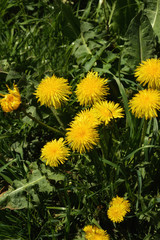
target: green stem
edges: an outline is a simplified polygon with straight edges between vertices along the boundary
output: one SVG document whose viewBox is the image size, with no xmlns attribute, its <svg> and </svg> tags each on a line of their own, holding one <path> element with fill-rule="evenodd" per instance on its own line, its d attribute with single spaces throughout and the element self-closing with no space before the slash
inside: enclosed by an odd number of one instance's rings
<svg viewBox="0 0 160 240">
<path fill-rule="evenodd" d="M 58 115 L 57 111 L 54 107 L 50 107 L 50 108 L 54 115 L 56 119 L 60 125 L 63 130 L 65 130 L 64 125 Z"/>
<path fill-rule="evenodd" d="M 89 158 L 91 159 L 93 164 L 95 167 L 95 173 L 97 177 L 98 182 L 101 183 L 102 183 L 102 174 L 101 176 L 102 172 L 102 163 L 99 158 L 97 151 L 94 149 L 92 151 L 88 153 Z"/>
<path fill-rule="evenodd" d="M 148 122 L 145 118 L 144 121 L 144 125 L 143 125 L 141 137 L 140 144 L 139 146 L 141 147 L 144 142 L 144 139 L 145 137 L 148 124 Z"/>
<path fill-rule="evenodd" d="M 64 194 L 66 199 L 65 203 L 66 201 L 66 216 L 65 231 L 65 240 L 68 240 L 69 238 L 70 227 L 71 223 L 70 225 L 71 220 L 70 218 L 71 204 L 69 194 L 67 190 L 68 183 L 67 180 L 67 176 L 64 182 Z"/>
<path fill-rule="evenodd" d="M 26 110 L 22 109 L 24 110 L 22 110 L 24 114 L 35 122 L 48 129 L 59 134 L 64 136 L 66 134 L 64 133 L 63 132 L 58 130 L 58 129 L 52 127 L 40 121 L 34 117 L 29 114 L 31 113 L 27 113 Z"/>
<path fill-rule="evenodd" d="M 100 137 L 101 135 L 100 140 L 100 144 L 103 156 L 103 158 L 108 159 L 109 159 L 109 147 L 110 149 L 109 145 L 111 144 L 111 138 L 109 129 L 107 129 L 107 128 L 104 124 L 101 130 Z"/>
</svg>

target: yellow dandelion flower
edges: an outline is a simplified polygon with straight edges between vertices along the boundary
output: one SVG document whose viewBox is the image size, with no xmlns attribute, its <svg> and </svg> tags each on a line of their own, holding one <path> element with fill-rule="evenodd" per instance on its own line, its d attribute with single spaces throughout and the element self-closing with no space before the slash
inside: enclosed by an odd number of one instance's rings
<svg viewBox="0 0 160 240">
<path fill-rule="evenodd" d="M 34 93 L 38 99 L 41 105 L 45 105 L 49 107 L 54 106 L 55 110 L 56 109 L 61 107 L 61 103 L 68 100 L 69 94 L 71 94 L 71 88 L 68 84 L 68 82 L 67 80 L 63 78 L 59 78 L 54 75 L 51 77 L 47 77 L 41 81 L 41 82 L 36 90 L 36 92 Z"/>
<path fill-rule="evenodd" d="M 58 139 L 60 140 L 56 140 L 56 139 L 49 142 L 45 145 L 44 146 L 41 150 L 41 159 L 46 162 L 46 165 L 48 165 L 52 167 L 56 167 L 60 164 L 62 164 L 66 161 L 68 156 L 69 156 L 69 148 L 66 147 L 65 143 L 63 138 Z"/>
<path fill-rule="evenodd" d="M 85 236 L 86 240 L 109 240 L 109 236 L 106 231 L 95 226 L 90 225 L 86 225 L 88 226 L 84 227 L 83 231 L 85 232 Z"/>
<path fill-rule="evenodd" d="M 74 118 L 74 122 L 79 121 L 83 121 L 83 123 L 87 122 L 91 122 L 89 123 L 94 127 L 98 126 L 100 123 L 99 119 L 97 117 L 95 112 L 93 108 L 89 109 L 87 109 L 82 111 L 75 116 Z"/>
<path fill-rule="evenodd" d="M 139 91 L 139 93 L 135 94 L 135 95 L 129 102 L 129 106 L 132 112 L 136 117 L 141 118 L 145 117 L 145 119 L 149 119 L 153 117 L 157 117 L 157 110 L 160 110 L 160 93 L 158 90 L 150 89 L 147 89 Z"/>
<path fill-rule="evenodd" d="M 137 81 L 144 85 L 148 84 L 148 87 L 151 88 L 160 88 L 160 59 L 147 59 L 146 61 L 142 61 L 142 63 L 136 68 L 135 73 L 135 77 L 137 77 Z"/>
<path fill-rule="evenodd" d="M 85 105 L 85 106 L 89 105 L 90 106 L 96 102 L 104 99 L 104 97 L 108 94 L 108 90 L 107 79 L 106 79 L 99 77 L 97 72 L 89 72 L 86 77 L 87 78 L 82 79 L 78 85 L 77 86 L 76 92 L 77 98 L 81 105 Z"/>
<path fill-rule="evenodd" d="M 9 94 L 4 94 L 6 95 L 0 94 L 0 96 L 1 96 L 4 98 L 0 99 L 0 104 L 2 108 L 3 111 L 6 112 L 10 112 L 17 109 L 21 103 L 21 98 L 17 85 L 13 84 L 14 87 L 13 90 L 11 89 L 7 86 Z"/>
<path fill-rule="evenodd" d="M 111 119 L 116 118 L 122 118 L 124 117 L 123 110 L 119 105 L 118 103 L 114 103 L 113 101 L 103 101 L 99 102 L 95 104 L 93 109 L 94 109 L 96 115 L 99 119 L 100 121 L 105 123 L 105 125 L 107 125 Z"/>
<path fill-rule="evenodd" d="M 118 223 L 123 221 L 125 216 L 129 211 L 130 213 L 130 204 L 128 200 L 126 200 L 123 198 L 116 196 L 118 197 L 113 198 L 111 202 L 110 201 L 110 206 L 107 212 L 108 217 L 111 221 L 115 222 L 119 222 Z"/>
<path fill-rule="evenodd" d="M 77 150 L 78 152 L 82 153 L 93 148 L 93 145 L 97 145 L 99 138 L 98 132 L 97 131 L 95 127 L 98 124 L 94 123 L 94 121 L 93 119 L 87 120 L 86 116 L 88 113 L 87 111 L 86 114 L 82 112 L 77 116 L 75 118 L 70 124 L 70 128 L 68 128 L 67 127 L 66 140 L 73 150 L 73 151 Z"/>
</svg>

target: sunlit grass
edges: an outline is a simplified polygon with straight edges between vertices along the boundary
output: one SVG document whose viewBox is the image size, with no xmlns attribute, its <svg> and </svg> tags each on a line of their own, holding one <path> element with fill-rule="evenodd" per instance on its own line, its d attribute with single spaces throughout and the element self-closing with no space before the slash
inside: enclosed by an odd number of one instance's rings
<svg viewBox="0 0 160 240">
<path fill-rule="evenodd" d="M 135 70 L 142 60 L 150 59 L 159 57 L 159 34 L 157 30 L 158 22 L 155 18 L 154 27 L 152 21 L 154 16 L 149 11 L 150 3 L 144 5 L 143 1 L 92 1 L 32 1 L 6 1 L 2 0 L 0 6 L 1 17 L 0 49 L 1 54 L 0 63 L 0 94 L 2 100 L 7 92 L 6 85 L 11 89 L 13 85 L 17 85 L 21 98 L 21 103 L 17 108 L 13 108 L 13 98 L 9 101 L 11 112 L 0 109 L 0 239 L 27 240 L 63 239 L 68 240 L 82 240 L 94 237 L 100 240 L 109 236 L 111 240 L 128 239 L 159 239 L 160 196 L 159 181 L 160 158 L 159 103 L 156 114 L 149 113 L 150 118 L 137 118 L 129 104 L 134 95 L 141 91 L 153 92 L 140 84 L 146 79 L 137 82 L 135 74 Z M 53 92 L 48 81 L 46 86 L 47 91 L 45 95 L 42 86 L 40 94 L 45 103 L 46 97 L 49 108 L 37 101 L 35 92 L 42 80 L 46 78 L 50 79 L 54 75 L 58 79 L 67 79 L 66 87 L 59 85 L 58 91 L 61 96 L 67 97 L 67 101 L 60 101 L 57 92 Z M 86 81 L 85 88 L 80 88 L 81 97 L 77 92 L 77 88 L 89 72 L 93 73 L 97 72 L 98 79 L 107 79 L 107 87 L 102 94 Z M 93 114 L 92 105 L 96 100 L 99 107 L 104 103 L 116 103 L 112 108 L 104 104 L 101 114 L 107 113 L 107 121 L 100 121 L 99 113 Z M 127 210 L 118 202 L 115 208 L 108 217 L 107 213 L 111 206 L 111 201 L 118 196 L 129 204 Z M 41 156 L 41 151 L 46 143 L 57 143 L 62 136 L 66 146 L 52 146 Z M 144 109 L 147 105 L 140 101 L 134 107 L 135 112 L 140 111 L 140 104 L 145 117 Z M 91 94 L 98 91 L 98 96 L 95 100 Z M 52 163 L 47 166 L 41 157 Z M 156 12 L 157 0 L 152 3 Z M 89 226 L 86 234 L 84 230 L 85 226 Z M 56 149 L 57 155 L 52 158 Z M 85 97 L 89 93 L 89 100 Z M 116 213 L 120 214 L 119 220 Z M 70 131 L 74 128 L 74 134 Z"/>
</svg>

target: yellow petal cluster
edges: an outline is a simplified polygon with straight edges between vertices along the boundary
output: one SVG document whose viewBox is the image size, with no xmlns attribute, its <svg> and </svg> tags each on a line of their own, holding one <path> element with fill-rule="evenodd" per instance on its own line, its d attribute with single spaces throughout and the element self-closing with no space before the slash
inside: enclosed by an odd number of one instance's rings
<svg viewBox="0 0 160 240">
<path fill-rule="evenodd" d="M 114 103 L 113 101 L 102 101 L 97 103 L 96 103 L 93 108 L 97 117 L 100 121 L 105 123 L 105 125 L 107 125 L 111 119 L 116 118 L 122 118 L 124 117 L 123 110 L 119 105 L 118 103 Z"/>
<path fill-rule="evenodd" d="M 74 118 L 74 121 L 77 121 L 90 122 L 90 124 L 94 127 L 98 126 L 100 123 L 99 119 L 98 119 L 94 109 L 92 107 L 91 109 L 87 109 L 83 110 L 77 114 Z"/>
<path fill-rule="evenodd" d="M 144 85 L 148 84 L 148 88 L 155 88 L 160 89 L 160 59 L 147 59 L 146 61 L 142 61 L 142 63 L 136 68 L 135 73 L 135 77 L 137 77 L 137 81 Z"/>
<path fill-rule="evenodd" d="M 56 139 L 49 142 L 45 145 L 44 146 L 41 150 L 41 159 L 46 162 L 46 165 L 48 165 L 52 167 L 56 167 L 60 164 L 62 164 L 66 161 L 68 156 L 70 155 L 69 153 L 69 149 L 70 148 L 66 147 L 65 142 L 63 138 L 58 139 L 60 140 L 56 140 Z"/>
<path fill-rule="evenodd" d="M 84 227 L 83 231 L 85 232 L 85 236 L 86 240 L 109 240 L 109 236 L 106 231 L 95 226 L 89 225 L 88 225 Z"/>
<path fill-rule="evenodd" d="M 97 117 L 96 119 L 93 113 L 88 110 L 84 110 L 76 116 L 75 116 L 74 120 L 70 123 L 70 128 L 67 128 L 66 139 L 66 140 L 73 150 L 74 151 L 78 151 L 79 153 L 83 153 L 87 150 L 88 151 L 93 148 L 94 145 L 97 145 L 99 138 L 98 132 L 96 128 L 97 124 L 98 126 L 98 122 Z"/>
<path fill-rule="evenodd" d="M 108 90 L 107 79 L 106 79 L 99 77 L 97 72 L 91 72 L 93 71 L 89 72 L 85 78 L 81 80 L 79 84 L 77 86 L 76 92 L 77 98 L 80 104 L 81 105 L 90 106 L 96 102 L 99 101 L 103 100 L 106 95 L 108 94 Z"/>
<path fill-rule="evenodd" d="M 21 103 L 21 98 L 17 85 L 13 84 L 13 90 L 11 89 L 7 86 L 9 94 L 4 94 L 6 95 L 0 94 L 0 96 L 4 97 L 1 99 L 0 100 L 0 104 L 2 108 L 3 111 L 6 112 L 10 112 L 17 109 Z"/>
<path fill-rule="evenodd" d="M 145 119 L 149 119 L 153 117 L 157 117 L 157 109 L 159 112 L 160 108 L 160 91 L 152 89 L 147 89 L 139 91 L 139 93 L 135 94 L 135 95 L 129 102 L 129 106 L 132 112 L 136 117 L 141 118 L 145 117 Z"/>
<path fill-rule="evenodd" d="M 126 200 L 123 198 L 116 196 L 115 199 L 114 197 L 110 203 L 110 206 L 107 212 L 108 218 L 113 222 L 118 222 L 118 223 L 123 221 L 125 216 L 128 213 L 126 212 L 130 212 L 130 204 L 128 200 Z"/>
<path fill-rule="evenodd" d="M 54 75 L 51 77 L 47 77 L 44 79 L 42 79 L 41 83 L 40 83 L 35 92 L 36 97 L 40 103 L 41 105 L 45 105 L 49 107 L 53 106 L 56 109 L 60 108 L 62 103 L 63 102 L 68 100 L 69 96 L 70 93 L 71 95 L 71 88 L 68 83 L 68 80 L 63 78 L 59 78 Z"/>
</svg>

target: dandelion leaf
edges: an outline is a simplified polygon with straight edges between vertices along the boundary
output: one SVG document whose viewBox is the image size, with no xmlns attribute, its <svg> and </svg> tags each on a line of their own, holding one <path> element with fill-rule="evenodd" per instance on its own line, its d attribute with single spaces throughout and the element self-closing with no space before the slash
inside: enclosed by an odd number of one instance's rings
<svg viewBox="0 0 160 240">
<path fill-rule="evenodd" d="M 124 34 L 126 31 L 131 20 L 135 15 L 136 13 L 136 9 L 137 5 L 135 0 L 124 0 L 122 1 L 113 1 L 112 8 L 111 17 L 112 15 L 112 23 L 111 25 L 114 31 L 120 34 Z"/>
<path fill-rule="evenodd" d="M 149 20 L 147 16 L 143 15 L 141 11 L 135 18 L 133 18 L 130 24 L 126 33 L 126 39 L 122 53 L 122 59 L 125 60 L 125 64 L 133 71 L 135 68 L 141 61 L 154 57 L 155 53 L 155 36 L 151 25 Z"/>
<path fill-rule="evenodd" d="M 49 168 L 47 168 L 45 164 L 42 164 L 41 167 L 42 174 L 43 172 L 47 177 L 49 180 L 54 180 L 56 182 L 60 181 L 64 181 L 65 179 L 65 175 L 61 173 L 56 173 L 52 172 Z"/>
<path fill-rule="evenodd" d="M 144 11 L 148 18 L 155 33 L 158 37 L 160 43 L 160 0 L 145 0 L 145 7 Z"/>
<path fill-rule="evenodd" d="M 62 4 L 62 13 L 64 17 L 65 20 L 62 27 L 62 32 L 63 30 L 64 35 L 66 35 L 70 41 L 74 41 L 79 36 L 80 32 L 80 24 L 79 20 L 73 13 L 72 8 L 68 5 Z"/>
<path fill-rule="evenodd" d="M 31 170 L 33 171 L 29 174 L 27 179 L 17 180 L 13 180 L 13 185 L 9 187 L 8 191 L 4 192 L 6 193 L 0 195 L 0 208 L 20 209 L 31 207 L 35 204 L 37 205 L 39 202 L 39 193 L 41 192 L 50 193 L 53 189 L 48 180 L 47 180 L 45 175 L 42 175 L 38 168 L 33 170 Z"/>
</svg>

